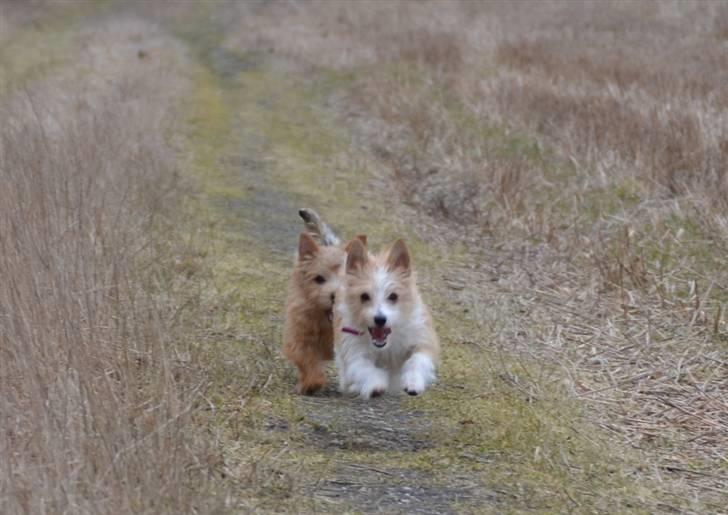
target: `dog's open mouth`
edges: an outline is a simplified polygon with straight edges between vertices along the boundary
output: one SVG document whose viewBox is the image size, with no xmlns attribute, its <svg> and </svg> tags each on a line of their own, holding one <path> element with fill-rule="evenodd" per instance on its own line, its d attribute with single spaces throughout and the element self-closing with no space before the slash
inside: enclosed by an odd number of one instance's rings
<svg viewBox="0 0 728 515">
<path fill-rule="evenodd" d="M 381 348 L 385 346 L 387 342 L 387 336 L 391 333 L 391 329 L 386 327 L 369 327 L 368 329 L 373 343 L 376 347 Z"/>
</svg>

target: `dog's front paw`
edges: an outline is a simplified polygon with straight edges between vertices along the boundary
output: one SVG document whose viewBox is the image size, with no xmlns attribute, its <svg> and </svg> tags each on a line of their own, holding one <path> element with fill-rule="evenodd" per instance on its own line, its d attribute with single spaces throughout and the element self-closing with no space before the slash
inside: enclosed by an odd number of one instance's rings
<svg viewBox="0 0 728 515">
<path fill-rule="evenodd" d="M 299 381 L 297 384 L 295 389 L 296 393 L 303 395 L 312 395 L 321 390 L 326 384 L 325 380 L 320 381 L 305 381 L 307 382 Z"/>
<path fill-rule="evenodd" d="M 387 384 L 382 382 L 377 382 L 379 383 L 366 384 L 362 387 L 359 393 L 360 397 L 366 399 L 378 397 L 382 396 L 386 392 L 387 388 Z"/>
<path fill-rule="evenodd" d="M 386 391 L 388 387 L 386 382 L 380 382 L 369 381 L 360 384 L 354 383 L 349 385 L 345 390 L 347 393 L 355 395 L 365 399 L 373 398 L 382 396 Z"/>
<path fill-rule="evenodd" d="M 416 352 L 406 362 L 400 379 L 401 385 L 405 392 L 411 395 L 418 395 L 424 392 L 428 385 L 435 381 L 435 367 L 431 358 L 424 353 Z"/>
<path fill-rule="evenodd" d="M 410 372 L 404 374 L 402 378 L 402 383 L 404 391 L 408 394 L 414 396 L 418 395 L 424 392 L 426 388 L 425 380 L 422 375 L 415 372 Z"/>
<path fill-rule="evenodd" d="M 318 368 L 304 369 L 296 386 L 296 393 L 304 395 L 312 395 L 322 389 L 326 384 L 326 377 L 322 369 Z"/>
<path fill-rule="evenodd" d="M 377 388 L 373 389 L 369 395 L 369 398 L 374 398 L 382 396 L 385 393 L 386 389 L 385 387 L 379 387 L 381 388 Z"/>
<path fill-rule="evenodd" d="M 386 391 L 388 387 L 388 379 L 385 373 L 378 374 L 361 384 L 359 392 L 360 397 L 367 399 L 382 396 Z"/>
</svg>

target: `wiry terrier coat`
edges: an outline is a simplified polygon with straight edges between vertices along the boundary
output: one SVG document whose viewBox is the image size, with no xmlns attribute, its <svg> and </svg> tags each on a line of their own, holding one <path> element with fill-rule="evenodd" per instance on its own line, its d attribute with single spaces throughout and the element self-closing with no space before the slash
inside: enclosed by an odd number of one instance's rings
<svg viewBox="0 0 728 515">
<path fill-rule="evenodd" d="M 302 233 L 299 238 L 298 255 L 296 264 L 290 280 L 283 337 L 284 341 L 284 353 L 299 369 L 298 393 L 307 394 L 313 393 L 325 385 L 326 379 L 322 365 L 324 361 L 333 359 L 333 342 L 332 311 L 345 257 L 345 251 L 337 246 L 319 246 L 309 233 Z"/>
<path fill-rule="evenodd" d="M 333 359 L 333 344 L 332 311 L 337 290 L 344 272 L 346 249 L 341 247 L 339 239 L 327 225 L 323 222 L 315 211 L 308 209 L 301 209 L 299 213 L 310 233 L 306 232 L 300 234 L 295 267 L 290 279 L 283 336 L 284 344 L 283 349 L 286 357 L 296 365 L 299 371 L 299 378 L 296 389 L 299 393 L 313 394 L 327 383 L 323 367 L 325 361 Z M 356 241 L 366 245 L 366 236 L 358 235 Z"/>
<path fill-rule="evenodd" d="M 399 240 L 387 251 L 375 256 L 368 255 L 365 246 L 355 240 L 347 248 L 346 272 L 335 310 L 335 350 L 341 391 L 358 395 L 364 398 L 375 397 L 387 391 L 404 391 L 411 395 L 421 394 L 435 379 L 440 348 L 429 311 L 419 296 L 409 253 L 403 241 Z"/>
</svg>

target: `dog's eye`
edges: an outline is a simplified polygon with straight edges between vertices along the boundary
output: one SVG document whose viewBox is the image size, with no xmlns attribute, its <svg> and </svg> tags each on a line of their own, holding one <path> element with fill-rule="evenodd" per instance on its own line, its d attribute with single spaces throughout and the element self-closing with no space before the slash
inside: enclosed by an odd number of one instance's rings
<svg viewBox="0 0 728 515">
<path fill-rule="evenodd" d="M 361 296 L 361 300 L 362 302 L 366 302 L 370 300 L 370 295 L 367 293 L 362 293 Z"/>
<path fill-rule="evenodd" d="M 388 296 L 388 300 L 392 302 L 393 303 L 397 301 L 398 300 L 398 296 L 397 293 L 392 293 Z"/>
<path fill-rule="evenodd" d="M 318 284 L 323 284 L 326 282 L 326 278 L 321 275 L 317 275 L 314 280 Z"/>
</svg>

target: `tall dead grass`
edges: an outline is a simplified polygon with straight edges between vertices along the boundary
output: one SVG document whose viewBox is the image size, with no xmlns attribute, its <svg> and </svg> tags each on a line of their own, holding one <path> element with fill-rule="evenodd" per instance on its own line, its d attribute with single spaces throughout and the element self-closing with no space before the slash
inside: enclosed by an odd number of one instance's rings
<svg viewBox="0 0 728 515">
<path fill-rule="evenodd" d="M 697 191 L 716 202 L 722 202 L 728 185 L 726 174 L 728 163 L 727 143 L 720 137 L 714 142 L 705 136 L 699 113 L 689 110 L 672 110 L 663 106 L 636 109 L 620 99 L 605 95 L 581 94 L 564 95 L 555 88 L 541 85 L 538 80 L 501 81 L 494 97 L 502 106 L 502 110 L 522 119 L 524 123 L 559 146 L 564 155 L 577 156 L 594 167 L 605 154 L 619 161 L 622 167 L 632 169 L 635 176 L 655 190 L 658 195 L 660 186 L 673 195 Z"/>
<path fill-rule="evenodd" d="M 190 413 L 205 380 L 194 364 L 191 325 L 180 323 L 195 308 L 195 286 L 174 269 L 175 259 L 186 252 L 171 214 L 183 191 L 174 170 L 174 159 L 163 136 L 170 103 L 152 101 L 157 84 L 145 74 L 115 80 L 116 88 L 81 88 L 78 94 L 69 91 L 69 83 L 57 82 L 30 88 L 3 102 L 0 135 L 0 348 L 0 511 L 4 513 L 180 513 L 209 503 L 195 496 L 206 488 L 207 450 L 191 428 Z"/>
</svg>

